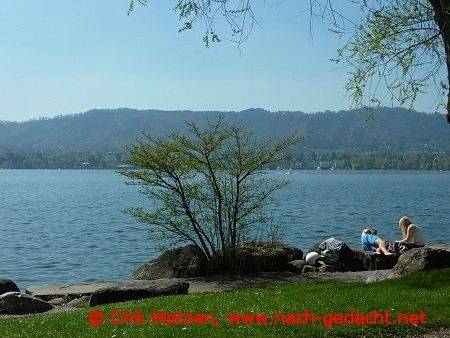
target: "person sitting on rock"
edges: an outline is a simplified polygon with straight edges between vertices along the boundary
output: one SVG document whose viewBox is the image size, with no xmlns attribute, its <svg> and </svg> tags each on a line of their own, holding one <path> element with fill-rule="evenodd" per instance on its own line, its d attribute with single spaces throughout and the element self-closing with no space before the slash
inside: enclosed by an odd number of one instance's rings
<svg viewBox="0 0 450 338">
<path fill-rule="evenodd" d="M 417 247 L 423 247 L 425 244 L 425 238 L 421 230 L 418 225 L 412 223 L 408 217 L 404 215 L 399 221 L 399 226 L 402 230 L 403 238 L 402 240 L 395 241 L 396 245 L 402 244 L 409 248 L 409 249 Z"/>
<path fill-rule="evenodd" d="M 374 251 L 379 254 L 383 254 L 389 256 L 396 256 L 396 254 L 389 251 L 385 240 L 377 235 L 377 229 L 373 228 L 369 229 L 367 228 L 362 231 L 361 236 L 361 245 L 364 251 Z"/>
</svg>

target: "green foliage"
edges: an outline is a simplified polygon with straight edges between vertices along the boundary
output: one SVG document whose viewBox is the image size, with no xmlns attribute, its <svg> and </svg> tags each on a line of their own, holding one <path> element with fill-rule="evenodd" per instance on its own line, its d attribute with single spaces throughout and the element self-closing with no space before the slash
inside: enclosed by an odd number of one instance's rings
<svg viewBox="0 0 450 338">
<path fill-rule="evenodd" d="M 346 87 L 357 107 L 377 106 L 387 100 L 395 104 L 403 105 L 407 103 L 412 107 L 418 95 L 426 92 L 427 87 L 435 85 L 439 103 L 444 103 L 443 99 L 448 88 L 442 67 L 446 59 L 440 30 L 435 21 L 435 13 L 429 1 L 406 0 L 377 0 L 373 1 L 357 0 L 352 2 L 360 4 L 361 18 L 350 30 L 336 24 L 333 31 L 350 38 L 339 51 L 335 61 L 350 67 L 349 77 Z"/>
<path fill-rule="evenodd" d="M 334 61 L 350 67 L 349 77 L 346 87 L 350 94 L 356 107 L 369 111 L 369 123 L 373 117 L 370 107 L 382 105 L 389 101 L 396 105 L 408 104 L 412 107 L 419 94 L 424 94 L 429 86 L 435 86 L 437 108 L 447 107 L 447 119 L 450 124 L 450 97 L 444 101 L 445 94 L 449 92 L 450 46 L 450 16 L 448 12 L 449 2 L 436 0 L 351 0 L 347 2 L 359 7 L 361 16 L 357 18 L 347 18 L 346 14 L 334 8 L 341 1 L 323 0 L 309 0 L 309 20 L 317 18 L 330 25 L 330 30 L 349 39 L 339 51 Z M 240 44 L 247 39 L 256 21 L 250 0 L 235 1 L 229 0 L 212 0 L 208 1 L 190 0 L 178 0 L 174 10 L 178 12 L 184 24 L 180 31 L 192 29 L 194 25 L 204 26 L 206 30 L 203 40 L 207 48 L 211 42 L 221 42 L 217 32 L 229 29 L 232 33 L 232 40 Z M 131 0 L 130 9 L 134 8 Z M 144 6 L 147 1 L 140 1 Z"/>
<path fill-rule="evenodd" d="M 147 211 L 140 207 L 133 207 L 127 211 L 138 220 L 151 224 L 153 234 L 174 244 L 181 242 L 190 242 L 202 249 L 209 258 L 220 250 L 226 251 L 251 238 L 251 230 L 253 226 L 270 221 L 270 217 L 264 214 L 264 210 L 272 193 L 282 187 L 284 183 L 264 177 L 262 170 L 270 163 L 278 162 L 286 159 L 285 150 L 302 139 L 294 135 L 277 142 L 270 140 L 259 143 L 255 135 L 245 130 L 237 124 L 228 124 L 222 117 L 217 122 L 211 123 L 204 129 L 200 129 L 196 123 L 187 122 L 189 135 L 172 132 L 165 138 L 155 138 L 148 134 L 144 134 L 135 145 L 129 147 L 130 157 L 127 161 L 140 169 L 134 170 L 121 170 L 121 174 L 131 179 L 129 183 L 141 186 L 143 194 L 147 196 L 155 203 L 152 210 Z"/>
<path fill-rule="evenodd" d="M 113 152 L 89 151 L 65 151 L 57 150 L 51 151 L 23 150 L 4 150 L 0 148 L 0 168 L 5 169 L 115 169 L 118 165 L 122 164 L 125 157 L 125 153 Z"/>
<path fill-rule="evenodd" d="M 277 137 L 285 137 L 294 132 L 310 136 L 309 142 L 300 143 L 292 147 L 291 152 L 297 156 L 293 163 L 280 163 L 270 167 L 283 166 L 288 169 L 292 168 L 315 169 L 320 161 L 337 161 L 343 164 L 338 168 L 351 167 L 350 157 L 355 157 L 364 162 L 362 167 L 366 169 L 437 169 L 448 170 L 448 163 L 450 147 L 450 134 L 446 125 L 441 122 L 445 117 L 441 114 L 425 114 L 398 108 L 377 108 L 375 112 L 375 121 L 369 126 L 363 120 L 360 113 L 355 111 L 325 112 L 310 114 L 299 112 L 271 112 L 260 109 L 223 113 L 227 120 L 240 125 L 245 129 L 254 131 L 256 136 L 261 139 Z M 82 169 L 116 169 L 117 165 L 124 164 L 128 154 L 122 145 L 133 143 L 143 130 L 155 137 L 162 137 L 170 130 L 186 135 L 186 126 L 183 121 L 196 121 L 199 126 L 205 126 L 207 118 L 214 119 L 221 113 L 211 112 L 138 110 L 128 109 L 112 110 L 106 109 L 92 111 L 82 114 L 17 123 L 11 122 L 0 122 L 0 168 L 13 169 Z M 385 161 L 386 165 L 378 165 L 379 161 L 367 162 L 368 157 Z M 298 168 L 297 161 L 311 163 Z"/>
<path fill-rule="evenodd" d="M 449 319 L 450 269 L 445 269 L 418 273 L 394 280 L 368 284 L 356 283 L 317 282 L 255 287 L 229 292 L 168 296 L 164 296 L 107 305 L 71 312 L 0 319 L 0 331 L 4 337 L 146 337 L 287 337 L 397 337 L 416 336 L 450 327 Z M 368 314 L 376 310 L 382 313 L 388 310 L 392 317 L 402 313 L 410 314 L 422 311 L 426 314 L 426 325 L 414 325 L 410 324 L 392 325 L 381 324 L 373 325 L 333 325 L 325 328 L 322 321 L 302 325 L 296 324 L 229 324 L 227 314 L 268 314 L 272 320 L 275 313 L 292 314 L 302 313 L 306 310 L 316 315 L 333 314 L 343 314 L 351 312 Z M 219 325 L 193 325 L 151 323 L 152 311 L 159 313 L 164 310 L 168 313 L 189 313 L 212 314 Z M 146 325 L 127 324 L 111 325 L 111 314 L 113 310 L 132 313 L 138 310 L 145 315 Z M 105 323 L 98 327 L 90 326 L 88 320 L 89 313 L 94 310 L 101 310 L 105 315 Z"/>
<path fill-rule="evenodd" d="M 128 12 L 128 16 L 129 15 L 134 11 L 135 3 L 135 0 L 130 0 Z M 137 0 L 136 2 L 137 2 L 143 6 L 146 6 L 148 4 L 148 0 Z"/>
<path fill-rule="evenodd" d="M 183 23 L 178 32 L 190 30 L 195 26 L 199 25 L 206 30 L 203 36 L 203 41 L 206 47 L 209 47 L 210 43 L 220 42 L 222 38 L 219 38 L 217 31 L 221 31 L 225 28 L 220 26 L 220 21 L 225 20 L 225 27 L 230 30 L 230 35 L 226 38 L 240 44 L 245 41 L 252 29 L 255 20 L 251 5 L 251 0 L 230 1 L 218 0 L 210 0 L 206 1 L 198 0 L 177 0 L 173 10 L 179 14 L 179 20 Z M 128 15 L 134 10 L 135 0 L 130 1 Z M 148 3 L 148 0 L 139 0 L 138 2 L 145 7 Z M 219 28 L 216 27 L 219 21 Z"/>
<path fill-rule="evenodd" d="M 445 117 L 441 114 L 426 114 L 399 108 L 379 108 L 375 110 L 375 122 L 370 125 L 364 122 L 362 114 L 357 111 L 322 112 L 309 114 L 298 111 L 291 112 L 287 111 L 272 112 L 261 109 L 251 109 L 238 112 L 205 112 L 183 111 L 137 110 L 124 108 L 95 110 L 81 114 L 19 123 L 11 122 L 0 122 L 0 153 L 4 150 L 29 150 L 65 152 L 125 152 L 123 145 L 133 143 L 142 131 L 155 136 L 163 136 L 169 131 L 186 132 L 184 121 L 195 121 L 202 127 L 207 119 L 214 119 L 221 115 L 246 129 L 254 131 L 257 136 L 263 138 L 284 137 L 294 132 L 304 135 L 310 135 L 311 139 L 306 143 L 300 144 L 293 149 L 302 151 L 304 147 L 316 151 L 330 150 L 341 151 L 350 149 L 357 152 L 378 151 L 383 147 L 388 146 L 394 152 L 421 150 L 424 144 L 437 146 L 449 151 L 450 137 L 447 126 L 441 124 Z"/>
</svg>

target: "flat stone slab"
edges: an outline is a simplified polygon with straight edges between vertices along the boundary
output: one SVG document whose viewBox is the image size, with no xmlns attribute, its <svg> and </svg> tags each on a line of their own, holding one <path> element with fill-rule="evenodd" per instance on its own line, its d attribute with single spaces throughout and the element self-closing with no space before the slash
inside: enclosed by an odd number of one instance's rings
<svg viewBox="0 0 450 338">
<path fill-rule="evenodd" d="M 370 277 L 375 275 L 376 271 L 359 271 L 355 272 L 330 272 L 301 275 L 290 272 L 270 272 L 254 274 L 249 274 L 237 276 L 218 276 L 168 279 L 174 282 L 189 282 L 188 294 L 207 292 L 215 292 L 236 290 L 236 289 L 261 285 L 310 282 L 322 280 L 332 281 L 353 282 L 365 282 Z M 48 301 L 57 298 L 64 298 L 67 302 L 71 300 L 91 295 L 98 290 L 105 288 L 112 287 L 119 284 L 129 282 L 99 282 L 101 283 L 81 284 L 59 285 L 31 286 L 26 289 L 26 293 L 41 299 Z"/>
<path fill-rule="evenodd" d="M 223 275 L 217 276 L 185 278 L 190 283 L 188 294 L 207 292 L 211 292 L 230 291 L 242 288 L 265 285 L 275 284 L 302 283 L 318 281 L 354 282 L 366 282 L 368 278 L 374 275 L 375 271 L 338 272 L 331 272 L 303 274 L 297 274 L 285 271 L 279 272 L 270 272 L 229 276 Z"/>
<path fill-rule="evenodd" d="M 90 301 L 90 306 L 94 306 L 104 304 L 113 303 L 131 300 L 140 299 L 164 295 L 184 294 L 188 294 L 189 282 L 171 279 L 159 279 L 157 280 L 135 280 L 117 283 L 111 286 L 107 286 L 94 291 L 91 296 Z"/>
<path fill-rule="evenodd" d="M 186 293 L 188 292 L 189 284 L 186 280 L 176 279 L 160 279 L 158 280 L 138 280 L 118 282 L 102 282 L 86 284 L 53 285 L 31 286 L 26 289 L 26 294 L 47 301 L 58 298 L 62 298 L 66 303 L 84 296 L 91 296 L 95 294 L 95 300 L 93 302 L 100 302 L 98 299 L 102 298 L 101 303 L 105 302 L 108 297 L 112 299 L 115 298 L 117 302 L 122 296 L 123 300 L 149 297 L 155 295 Z"/>
<path fill-rule="evenodd" d="M 26 293 L 35 297 L 48 301 L 57 298 L 63 298 L 68 301 L 85 296 L 89 296 L 96 291 L 102 288 L 109 287 L 118 283 L 114 282 L 96 282 L 98 283 L 81 284 L 77 284 L 55 285 L 57 284 L 38 286 L 30 286 L 26 288 Z"/>
</svg>

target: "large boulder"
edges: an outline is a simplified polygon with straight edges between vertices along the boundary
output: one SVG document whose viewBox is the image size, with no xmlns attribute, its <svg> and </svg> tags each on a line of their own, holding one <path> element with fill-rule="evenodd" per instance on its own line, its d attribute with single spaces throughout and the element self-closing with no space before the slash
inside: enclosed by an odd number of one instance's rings
<svg viewBox="0 0 450 338">
<path fill-rule="evenodd" d="M 21 294 L 18 292 L 8 292 L 0 295 L 0 314 L 9 314 L 11 315 L 22 314 L 39 313 L 48 311 L 52 309 L 52 305 L 42 300 L 32 296 L 28 295 Z"/>
<path fill-rule="evenodd" d="M 93 306 L 130 300 L 140 299 L 163 295 L 180 294 L 187 294 L 189 286 L 189 283 L 175 280 L 162 279 L 160 280 L 137 280 L 118 283 L 94 291 L 90 298 L 90 306 Z"/>
<path fill-rule="evenodd" d="M 376 270 L 373 264 L 373 254 L 364 251 L 360 248 L 352 247 L 354 248 L 351 248 L 354 254 L 354 258 L 362 268 L 362 270 Z"/>
<path fill-rule="evenodd" d="M 165 278 L 179 278 L 198 277 L 207 275 L 208 271 L 208 261 L 204 253 L 197 247 L 193 245 L 189 245 L 187 246 L 166 251 L 156 259 L 140 265 L 133 273 L 131 279 L 136 280 L 151 280 Z"/>
<path fill-rule="evenodd" d="M 450 268 L 450 251 L 443 249 L 435 249 L 428 247 L 424 247 L 420 248 L 415 248 L 408 251 L 404 253 L 400 256 L 396 265 L 394 266 L 393 271 L 396 275 L 402 276 L 412 272 L 423 271 L 446 268 Z"/>
<path fill-rule="evenodd" d="M 294 260 L 288 263 L 287 267 L 287 271 L 293 272 L 299 274 L 301 274 L 304 266 L 308 264 L 305 260 L 300 259 L 298 260 Z"/>
<path fill-rule="evenodd" d="M 238 274 L 264 272 L 285 271 L 289 270 L 288 262 L 303 259 L 303 253 L 300 249 L 281 243 L 259 242 L 247 242 L 237 246 L 233 252 L 229 249 L 229 256 L 224 256 L 222 252 L 213 257 L 212 264 L 212 269 L 215 274 L 225 274 L 229 273 Z"/>
<path fill-rule="evenodd" d="M 9 292 L 20 292 L 19 288 L 18 287 L 11 279 L 5 278 L 0 278 L 0 295 Z"/>
<path fill-rule="evenodd" d="M 387 256 L 383 254 L 376 254 L 369 252 L 364 251 L 359 248 L 352 248 L 354 255 L 354 267 L 358 268 L 351 271 L 357 271 L 370 270 L 368 271 L 377 270 L 384 270 L 393 268 L 397 262 L 398 258 L 397 256 Z"/>
</svg>

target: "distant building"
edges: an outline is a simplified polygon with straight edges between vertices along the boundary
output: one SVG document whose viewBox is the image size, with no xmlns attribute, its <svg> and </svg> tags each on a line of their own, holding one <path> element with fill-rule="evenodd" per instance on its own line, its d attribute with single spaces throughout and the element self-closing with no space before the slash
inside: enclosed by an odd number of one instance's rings
<svg viewBox="0 0 450 338">
<path fill-rule="evenodd" d="M 336 165 L 336 163 L 335 162 L 331 162 L 325 161 L 327 162 L 319 162 L 319 165 L 317 169 L 321 169 L 326 170 L 335 169 Z"/>
</svg>

